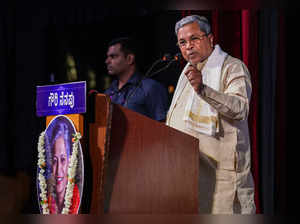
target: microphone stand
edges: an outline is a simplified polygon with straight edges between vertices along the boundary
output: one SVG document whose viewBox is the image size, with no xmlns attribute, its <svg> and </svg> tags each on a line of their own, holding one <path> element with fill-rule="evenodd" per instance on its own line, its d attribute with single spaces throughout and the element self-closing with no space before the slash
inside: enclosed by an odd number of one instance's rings
<svg viewBox="0 0 300 224">
<path fill-rule="evenodd" d="M 158 63 L 164 61 L 161 59 L 159 59 L 155 61 L 145 74 L 145 77 L 147 77 L 152 69 L 158 64 Z"/>
<path fill-rule="evenodd" d="M 148 78 L 152 77 L 157 74 L 166 69 L 169 67 L 170 67 L 171 64 L 175 61 L 177 61 L 177 59 L 171 59 L 173 60 L 169 60 L 171 61 L 164 67 L 155 72 L 148 76 L 147 75 Z"/>
<path fill-rule="evenodd" d="M 163 60 L 161 59 L 160 59 L 154 62 L 154 63 L 151 67 L 147 72 L 145 76 L 140 80 L 137 86 L 131 94 L 129 95 L 128 96 L 125 101 L 124 106 L 127 106 L 129 98 L 133 96 L 136 91 L 140 86 L 143 80 L 147 78 L 153 77 L 155 75 L 168 68 L 174 61 L 178 61 L 180 57 L 180 53 L 177 53 L 172 60 L 170 60 L 168 64 L 162 68 L 155 72 L 151 74 L 149 74 L 152 69 L 153 69 L 154 65 L 155 65 L 159 62 Z M 168 57 L 166 56 L 165 56 L 166 58 Z"/>
</svg>

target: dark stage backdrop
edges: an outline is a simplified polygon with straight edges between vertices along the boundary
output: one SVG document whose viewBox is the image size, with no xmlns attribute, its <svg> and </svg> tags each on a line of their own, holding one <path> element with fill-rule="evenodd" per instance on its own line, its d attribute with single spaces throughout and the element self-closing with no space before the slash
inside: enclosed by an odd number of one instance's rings
<svg viewBox="0 0 300 224">
<path fill-rule="evenodd" d="M 10 137 L 14 135 L 14 131 L 15 125 L 12 112 L 14 102 L 15 88 L 15 74 L 14 70 L 15 56 L 15 23 L 14 10 L 11 8 L 7 8 L 7 10 L 3 10 L 1 7 L 0 14 L 0 76 L 1 80 L 0 95 L 0 121 L 1 125 L 0 134 L 0 170 L 4 173 L 11 173 L 9 167 L 13 162 L 12 153 L 11 151 L 14 147 Z"/>
<path fill-rule="evenodd" d="M 276 9 L 226 10 L 209 10 L 193 11 L 181 10 L 173 11 L 151 10 L 141 3 L 132 8 L 115 9 L 112 5 L 101 3 L 87 7 L 76 5 L 67 5 L 40 7 L 23 7 L 21 2 L 17 9 L 7 10 L 0 15 L 0 58 L 1 86 L 0 90 L 1 116 L 1 133 L 0 170 L 3 175 L 13 176 L 16 172 L 23 171 L 32 177 L 31 198 L 25 207 L 23 212 L 38 213 L 35 186 L 37 146 L 38 135 L 45 127 L 44 118 L 37 118 L 35 114 L 35 102 L 36 86 L 70 81 L 68 74 L 76 73 L 75 80 L 87 80 L 89 88 L 102 92 L 111 80 L 106 74 L 105 65 L 106 45 L 111 38 L 127 35 L 135 36 L 139 41 L 141 52 L 141 69 L 144 73 L 157 58 L 161 57 L 165 53 L 175 54 L 180 51 L 176 46 L 176 37 L 174 31 L 175 22 L 186 15 L 195 13 L 207 16 L 212 23 L 217 43 L 230 54 L 241 59 L 247 64 L 252 76 L 253 91 L 250 111 L 249 124 L 251 130 L 252 150 L 252 165 L 256 188 L 255 200 L 258 213 L 274 214 L 286 212 L 285 158 L 286 154 L 285 121 L 285 79 L 285 25 L 286 11 Z M 175 86 L 184 62 L 173 64 L 169 69 L 154 77 L 167 87 Z"/>
</svg>

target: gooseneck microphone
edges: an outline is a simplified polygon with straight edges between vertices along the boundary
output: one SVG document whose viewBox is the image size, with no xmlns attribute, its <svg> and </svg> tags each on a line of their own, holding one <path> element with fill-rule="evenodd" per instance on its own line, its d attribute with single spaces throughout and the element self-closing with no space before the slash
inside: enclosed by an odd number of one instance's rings
<svg viewBox="0 0 300 224">
<path fill-rule="evenodd" d="M 167 54 L 164 54 L 162 58 L 160 58 L 154 62 L 145 74 L 145 77 L 148 77 L 150 73 L 153 69 L 158 63 L 163 62 L 170 61 L 171 59 L 171 55 L 169 53 L 165 53 Z"/>
<path fill-rule="evenodd" d="M 164 56 L 155 61 L 152 65 L 148 70 L 143 78 L 141 79 L 136 87 L 133 92 L 129 95 L 127 97 L 125 101 L 124 106 L 127 106 L 128 102 L 129 99 L 134 95 L 136 91 L 140 86 L 142 82 L 144 79 L 152 77 L 157 74 L 168 68 L 172 63 L 176 61 L 180 61 L 181 57 L 181 53 L 177 53 L 172 57 L 171 58 L 171 54 L 167 54 L 169 53 L 165 54 L 164 55 Z M 151 74 L 150 75 L 151 70 L 160 62 L 168 62 L 168 64 L 163 67 L 155 72 Z"/>
<path fill-rule="evenodd" d="M 169 67 L 170 67 L 171 64 L 176 61 L 180 61 L 181 57 L 181 53 L 177 53 L 172 57 L 174 58 L 170 57 L 168 59 L 169 63 L 168 64 L 157 71 L 153 73 L 146 77 L 149 77 L 147 78 L 152 77 L 157 74 L 165 70 Z"/>
</svg>

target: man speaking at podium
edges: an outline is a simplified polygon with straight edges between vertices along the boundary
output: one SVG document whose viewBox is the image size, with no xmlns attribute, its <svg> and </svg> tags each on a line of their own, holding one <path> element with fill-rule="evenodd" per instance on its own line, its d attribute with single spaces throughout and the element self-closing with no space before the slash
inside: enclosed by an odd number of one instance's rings
<svg viewBox="0 0 300 224">
<path fill-rule="evenodd" d="M 247 118 L 249 110 L 249 104 L 251 93 L 251 84 L 250 75 L 248 70 L 243 62 L 236 58 L 232 57 L 222 50 L 219 45 L 213 45 L 213 36 L 209 22 L 205 17 L 194 15 L 183 18 L 175 24 L 175 32 L 177 36 L 178 44 L 182 54 L 187 63 L 180 76 L 167 117 L 166 124 L 199 139 L 199 146 L 200 154 L 204 154 L 209 160 L 213 161 L 211 165 L 215 171 L 215 183 L 213 191 L 211 211 L 214 214 L 232 214 L 236 213 L 247 214 L 251 214 L 255 213 L 254 193 L 254 187 L 253 178 L 250 169 L 251 162 L 250 143 Z M 206 180 L 199 180 L 204 184 Z M 206 203 L 200 199 L 200 203 Z"/>
<path fill-rule="evenodd" d="M 132 110 L 147 116 L 152 119 L 159 121 L 165 121 L 168 107 L 168 97 L 166 88 L 163 85 L 156 81 L 148 78 L 143 78 L 137 68 L 137 47 L 135 42 L 132 38 L 124 37 L 123 38 L 113 39 L 108 45 L 107 58 L 105 62 L 107 66 L 108 74 L 116 77 L 109 88 L 105 92 L 105 94 L 109 95 L 113 103 L 119 104 Z"/>
</svg>

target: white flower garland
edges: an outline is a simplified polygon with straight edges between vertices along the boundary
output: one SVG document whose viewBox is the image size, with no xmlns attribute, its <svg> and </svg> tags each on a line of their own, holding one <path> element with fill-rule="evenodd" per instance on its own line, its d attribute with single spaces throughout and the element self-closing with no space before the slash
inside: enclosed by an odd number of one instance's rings
<svg viewBox="0 0 300 224">
<path fill-rule="evenodd" d="M 44 176 L 44 172 L 45 172 L 44 168 L 46 167 L 45 154 L 44 141 L 45 131 L 44 131 L 40 134 L 38 144 L 38 166 L 40 169 L 38 177 L 39 185 L 41 191 L 40 196 L 41 200 L 40 203 L 42 207 L 42 213 L 45 214 L 49 214 L 49 209 L 48 205 L 47 192 L 46 188 L 47 188 L 46 180 Z"/>
<path fill-rule="evenodd" d="M 72 150 L 71 160 L 69 164 L 68 171 L 68 182 L 65 197 L 65 201 L 64 206 L 65 206 L 62 211 L 62 214 L 67 214 L 69 213 L 69 209 L 72 203 L 71 204 L 71 200 L 73 196 L 73 192 L 75 181 L 76 169 L 78 161 L 77 159 L 79 140 L 81 138 L 81 134 L 78 132 L 77 131 L 74 135 L 74 138 L 71 140 L 73 141 Z"/>
<path fill-rule="evenodd" d="M 77 159 L 79 140 L 81 139 L 81 135 L 78 131 L 77 133 L 73 134 L 72 143 L 73 141 L 72 148 L 72 153 L 68 169 L 68 180 L 66 192 L 64 200 L 64 207 L 62 211 L 62 214 L 67 214 L 69 213 L 69 209 L 72 203 L 71 201 L 73 196 L 73 192 L 75 181 L 76 170 L 78 161 Z M 41 191 L 40 195 L 41 201 L 40 201 L 42 208 L 42 213 L 45 214 L 50 214 L 47 196 L 47 185 L 45 176 L 44 176 L 46 164 L 45 157 L 45 146 L 44 148 L 45 142 L 44 138 L 45 136 L 45 131 L 44 131 L 40 134 L 38 144 L 38 166 L 40 169 L 38 177 L 39 185 Z"/>
</svg>

